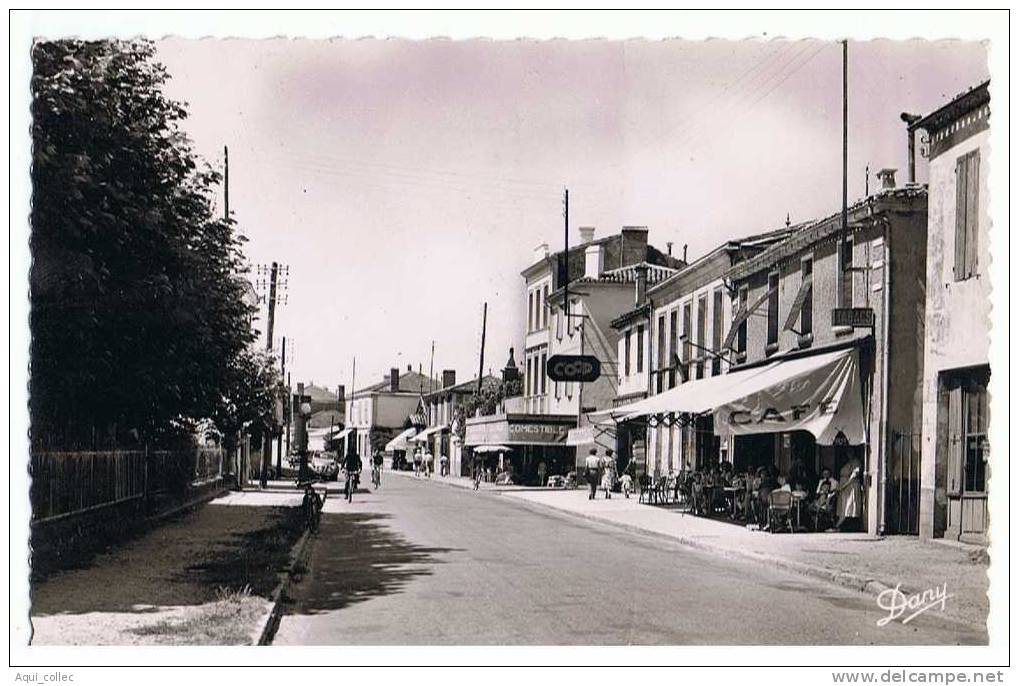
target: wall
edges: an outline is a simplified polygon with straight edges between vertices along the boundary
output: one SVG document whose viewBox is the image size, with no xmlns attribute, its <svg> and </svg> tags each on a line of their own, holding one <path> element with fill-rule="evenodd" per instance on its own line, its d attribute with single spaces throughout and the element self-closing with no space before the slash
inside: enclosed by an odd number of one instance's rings
<svg viewBox="0 0 1019 686">
<path fill-rule="evenodd" d="M 937 475 L 938 451 L 938 378 L 941 371 L 988 363 L 990 339 L 990 302 L 991 286 L 987 267 L 991 261 L 989 250 L 989 191 L 988 187 L 989 131 L 984 130 L 942 153 L 930 162 L 929 185 L 927 264 L 927 283 L 925 317 L 922 438 L 921 537 L 929 538 L 938 533 L 938 509 L 944 510 L 947 500 L 943 475 Z M 956 283 L 953 272 L 955 243 L 956 193 L 955 168 L 957 158 L 975 149 L 980 149 L 978 267 L 978 275 Z"/>
</svg>

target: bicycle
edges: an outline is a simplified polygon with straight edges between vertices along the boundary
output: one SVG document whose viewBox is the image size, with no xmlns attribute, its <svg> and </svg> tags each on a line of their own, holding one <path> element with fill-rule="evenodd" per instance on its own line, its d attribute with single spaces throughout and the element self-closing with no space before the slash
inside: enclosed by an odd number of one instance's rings
<svg viewBox="0 0 1019 686">
<path fill-rule="evenodd" d="M 345 489 L 345 495 L 348 503 L 352 503 L 352 498 L 355 490 L 356 491 L 359 479 L 359 472 L 348 473 Z"/>
<path fill-rule="evenodd" d="M 311 481 L 305 484 L 305 491 L 302 504 L 302 508 L 307 528 L 312 534 L 316 534 L 319 529 L 322 508 L 324 500 L 314 488 Z"/>
<path fill-rule="evenodd" d="M 373 466 L 372 471 L 371 478 L 373 486 L 376 490 L 380 487 L 381 483 L 381 469 L 377 466 Z"/>
</svg>

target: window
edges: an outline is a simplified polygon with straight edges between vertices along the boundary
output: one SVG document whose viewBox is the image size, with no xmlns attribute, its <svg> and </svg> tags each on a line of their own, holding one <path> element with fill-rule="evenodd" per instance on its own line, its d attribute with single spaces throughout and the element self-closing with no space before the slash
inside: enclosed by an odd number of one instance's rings
<svg viewBox="0 0 1019 686">
<path fill-rule="evenodd" d="M 957 159 L 956 167 L 956 208 L 954 276 L 956 281 L 961 281 L 976 275 L 977 269 L 979 192 L 979 150 L 975 150 Z"/>
<path fill-rule="evenodd" d="M 547 375 L 546 373 L 547 353 L 543 352 L 541 355 L 540 374 L 540 391 L 543 396 L 547 390 Z"/>
<path fill-rule="evenodd" d="M 745 355 L 747 343 L 747 318 L 744 317 L 737 332 L 736 341 L 736 354 Z M 748 307 L 749 291 L 747 286 L 741 286 L 738 292 L 738 304 L 737 311 L 744 310 Z"/>
<path fill-rule="evenodd" d="M 800 311 L 800 321 L 799 332 L 801 336 L 806 336 L 812 334 L 812 311 L 813 307 L 812 288 L 812 284 L 807 290 Z M 806 258 L 801 261 L 801 280 L 812 279 L 813 258 Z"/>
<path fill-rule="evenodd" d="M 838 307 L 843 308 L 849 308 L 853 307 L 853 244 L 851 238 L 839 243 L 839 261 L 840 267 L 839 274 Z"/>
<path fill-rule="evenodd" d="M 532 381 L 532 360 L 529 356 L 526 360 L 526 378 L 525 393 L 529 395 L 531 387 Z"/>
<path fill-rule="evenodd" d="M 547 328 L 549 317 L 549 307 L 547 303 L 549 292 L 549 288 L 547 284 L 542 289 L 542 323 L 541 328 Z"/>
<path fill-rule="evenodd" d="M 627 329 L 624 336 L 624 376 L 628 377 L 630 374 L 631 346 L 631 338 L 632 330 Z"/>
<path fill-rule="evenodd" d="M 947 492 L 957 496 L 963 493 L 986 493 L 988 473 L 989 445 L 987 438 L 988 418 L 988 400 L 987 387 L 990 372 L 988 366 L 959 372 L 949 373 L 944 380 L 942 387 L 947 394 L 948 418 L 947 446 L 948 450 L 947 479 Z"/>
<path fill-rule="evenodd" d="M 703 378 L 705 369 L 704 359 L 705 355 L 705 344 L 707 320 L 707 296 L 703 295 L 698 299 L 697 312 L 697 330 L 696 334 L 697 338 L 696 342 L 698 347 L 698 359 L 695 372 L 697 380 Z"/>
<path fill-rule="evenodd" d="M 687 302 L 683 307 L 683 330 L 685 337 L 683 343 L 682 379 L 684 382 L 689 380 L 692 354 L 692 324 L 691 303 Z"/>
<path fill-rule="evenodd" d="M 779 292 L 779 274 L 775 272 L 769 274 L 767 283 L 768 293 L 767 316 L 767 345 L 769 349 L 778 347 L 778 338 Z"/>
<path fill-rule="evenodd" d="M 664 370 L 666 366 L 665 359 L 665 338 L 666 334 L 665 319 L 665 315 L 660 315 L 657 320 L 657 350 L 656 357 L 657 363 L 656 386 L 656 392 L 662 392 Z"/>
<path fill-rule="evenodd" d="M 534 322 L 533 318 L 534 308 L 534 292 L 529 290 L 528 295 L 528 332 L 534 331 Z"/>
<path fill-rule="evenodd" d="M 636 370 L 638 374 L 643 373 L 644 359 L 644 339 L 645 329 L 644 325 L 638 325 L 637 330 L 637 349 Z"/>
<path fill-rule="evenodd" d="M 712 377 L 721 374 L 721 357 L 718 356 L 721 352 L 723 319 L 723 290 L 719 288 L 714 291 L 713 296 L 712 329 L 712 348 L 716 354 L 713 358 L 711 363 Z"/>
<path fill-rule="evenodd" d="M 669 367 L 669 388 L 673 388 L 676 384 L 676 358 L 678 350 L 677 345 L 678 337 L 677 310 L 670 311 L 670 336 L 668 365 Z"/>
</svg>

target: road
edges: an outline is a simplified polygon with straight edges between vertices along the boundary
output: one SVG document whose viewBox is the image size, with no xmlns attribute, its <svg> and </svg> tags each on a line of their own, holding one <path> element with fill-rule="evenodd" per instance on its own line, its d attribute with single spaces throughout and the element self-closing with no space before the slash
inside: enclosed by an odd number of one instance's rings
<svg viewBox="0 0 1019 686">
<path fill-rule="evenodd" d="M 388 474 L 380 491 L 358 493 L 352 505 L 338 498 L 328 499 L 306 573 L 294 589 L 274 643 L 312 645 L 415 645 L 826 644 L 981 644 L 987 637 L 971 627 L 926 614 L 905 625 L 875 626 L 882 614 L 873 597 L 756 564 L 717 557 L 673 543 L 531 507 L 493 493 L 478 493 Z"/>
</svg>

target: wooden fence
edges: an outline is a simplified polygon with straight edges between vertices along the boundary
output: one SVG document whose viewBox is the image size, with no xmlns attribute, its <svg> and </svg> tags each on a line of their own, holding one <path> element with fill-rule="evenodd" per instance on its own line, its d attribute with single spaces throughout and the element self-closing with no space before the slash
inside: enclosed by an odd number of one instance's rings
<svg viewBox="0 0 1019 686">
<path fill-rule="evenodd" d="M 114 450 L 110 451 L 38 452 L 31 455 L 30 471 L 31 477 L 30 498 L 33 522 L 40 522 L 65 517 L 132 501 L 140 501 L 153 494 L 185 493 L 192 486 L 215 479 L 222 475 L 224 463 L 223 452 L 217 448 L 202 448 L 190 451 L 176 451 Z"/>
</svg>

